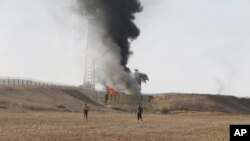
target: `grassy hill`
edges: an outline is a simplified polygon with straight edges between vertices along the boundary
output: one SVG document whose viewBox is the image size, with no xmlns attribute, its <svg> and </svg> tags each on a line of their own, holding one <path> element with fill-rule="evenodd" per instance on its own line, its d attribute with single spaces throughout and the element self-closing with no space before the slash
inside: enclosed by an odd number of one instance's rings
<svg viewBox="0 0 250 141">
<path fill-rule="evenodd" d="M 71 111 L 82 112 L 82 105 L 87 102 L 92 110 L 107 111 L 108 109 L 104 106 L 101 105 L 96 102 L 96 98 L 90 98 L 94 95 L 88 93 L 90 92 L 80 90 L 77 88 L 62 88 L 39 86 L 6 86 L 0 85 L 0 109 L 7 109 L 5 108 L 16 110 L 41 110 L 64 111 Z M 214 112 L 221 112 L 241 114 L 250 114 L 250 98 L 240 98 L 232 96 L 216 95 L 190 94 L 169 93 L 164 94 L 145 96 L 142 98 L 146 101 L 142 104 L 145 108 L 145 111 L 152 113 L 167 113 L 175 111 L 198 111 L 203 112 L 207 111 Z M 135 110 L 136 102 L 131 100 L 131 96 L 117 97 L 117 101 L 115 105 L 107 107 L 124 111 L 129 111 L 131 112 Z M 98 99 L 99 103 L 104 97 L 100 96 Z M 119 101 L 122 97 L 123 101 Z M 96 97 L 97 95 L 93 96 Z"/>
<path fill-rule="evenodd" d="M 82 106 L 85 102 L 89 104 L 91 109 L 95 109 L 96 110 L 102 108 L 99 104 L 92 100 L 76 88 L 62 88 L 39 86 L 0 86 L 0 108 L 6 108 L 18 110 L 43 110 L 76 111 L 82 111 Z"/>
<path fill-rule="evenodd" d="M 163 113 L 167 113 L 171 111 L 211 111 L 232 113 L 241 114 L 250 114 L 250 99 L 248 98 L 240 98 L 232 96 L 218 95 L 193 94 L 168 93 L 167 94 L 163 94 L 152 96 L 151 97 L 147 105 L 148 110 L 151 111 Z"/>
</svg>

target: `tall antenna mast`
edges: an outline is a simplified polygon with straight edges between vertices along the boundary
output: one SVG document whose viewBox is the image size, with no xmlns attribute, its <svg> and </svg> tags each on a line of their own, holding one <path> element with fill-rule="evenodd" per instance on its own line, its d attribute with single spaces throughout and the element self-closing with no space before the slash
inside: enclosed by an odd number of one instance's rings
<svg viewBox="0 0 250 141">
<path fill-rule="evenodd" d="M 93 25 L 93 20 L 89 19 L 88 23 L 87 34 L 87 44 L 85 58 L 85 65 L 84 82 L 83 87 L 87 89 L 95 90 L 95 64 L 93 54 L 94 39 L 93 38 L 93 28 L 90 26 Z"/>
</svg>

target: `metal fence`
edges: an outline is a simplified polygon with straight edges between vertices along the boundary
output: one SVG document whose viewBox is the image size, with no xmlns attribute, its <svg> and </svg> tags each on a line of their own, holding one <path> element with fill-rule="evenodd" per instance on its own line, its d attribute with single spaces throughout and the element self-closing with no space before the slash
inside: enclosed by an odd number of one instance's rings
<svg viewBox="0 0 250 141">
<path fill-rule="evenodd" d="M 0 77 L 0 85 L 9 85 L 24 86 L 41 86 L 56 87 L 77 87 L 75 86 L 64 84 L 55 83 L 42 81 L 32 79 L 22 78 L 6 77 Z"/>
</svg>

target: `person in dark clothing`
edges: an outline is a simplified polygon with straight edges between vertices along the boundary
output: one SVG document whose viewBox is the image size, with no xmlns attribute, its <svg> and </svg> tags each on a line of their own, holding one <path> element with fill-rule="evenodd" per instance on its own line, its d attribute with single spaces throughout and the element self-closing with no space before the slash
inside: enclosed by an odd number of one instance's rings
<svg viewBox="0 0 250 141">
<path fill-rule="evenodd" d="M 86 103 L 85 104 L 83 107 L 84 116 L 84 120 L 87 121 L 88 121 L 88 111 L 89 109 Z"/>
<path fill-rule="evenodd" d="M 139 120 L 143 121 L 142 117 L 143 109 L 139 103 L 138 106 L 136 113 L 138 121 L 139 123 Z"/>
<path fill-rule="evenodd" d="M 109 104 L 108 103 L 108 91 L 105 95 L 105 105 Z"/>
</svg>

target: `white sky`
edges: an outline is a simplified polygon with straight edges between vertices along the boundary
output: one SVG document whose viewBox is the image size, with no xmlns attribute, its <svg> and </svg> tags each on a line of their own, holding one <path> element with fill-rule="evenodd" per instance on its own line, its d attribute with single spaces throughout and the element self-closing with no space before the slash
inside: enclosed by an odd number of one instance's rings
<svg viewBox="0 0 250 141">
<path fill-rule="evenodd" d="M 143 0 L 144 9 L 143 13 L 138 14 L 136 22 L 141 30 L 141 35 L 137 40 L 133 42 L 132 47 L 134 54 L 131 58 L 129 65 L 132 69 L 137 68 L 141 71 L 147 73 L 150 79 L 149 83 L 143 86 L 143 92 L 149 93 L 172 92 L 203 93 L 212 93 L 216 94 L 220 90 L 222 94 L 227 94 L 239 96 L 250 96 L 250 61 L 250 0 L 153 0 Z M 0 76 L 27 77 L 42 80 L 78 85 L 83 82 L 84 70 L 84 51 L 86 47 L 86 28 L 84 22 L 74 10 L 75 3 L 70 0 L 0 0 Z"/>
</svg>

